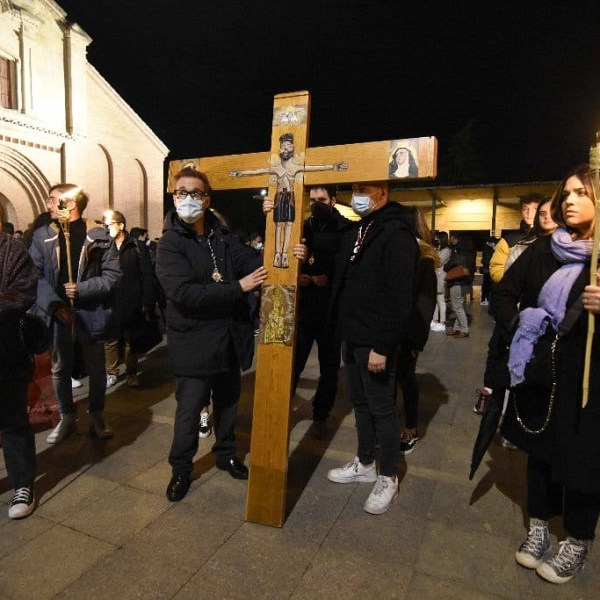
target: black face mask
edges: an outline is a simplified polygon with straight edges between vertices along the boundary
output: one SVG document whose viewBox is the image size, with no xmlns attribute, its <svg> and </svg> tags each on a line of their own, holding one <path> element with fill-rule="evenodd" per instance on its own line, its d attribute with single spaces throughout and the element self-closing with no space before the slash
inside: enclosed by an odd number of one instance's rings
<svg viewBox="0 0 600 600">
<path fill-rule="evenodd" d="M 310 207 L 311 213 L 317 220 L 321 221 L 325 221 L 330 219 L 332 214 L 332 207 L 322 202 L 314 201 Z"/>
</svg>

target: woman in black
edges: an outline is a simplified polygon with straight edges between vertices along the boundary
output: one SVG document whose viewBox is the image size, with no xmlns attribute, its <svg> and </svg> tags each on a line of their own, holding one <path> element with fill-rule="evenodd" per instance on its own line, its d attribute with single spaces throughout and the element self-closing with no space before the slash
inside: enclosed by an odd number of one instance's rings
<svg viewBox="0 0 600 600">
<path fill-rule="evenodd" d="M 517 562 L 527 568 L 535 569 L 541 577 L 554 583 L 565 583 L 582 569 L 594 537 L 600 511 L 600 348 L 595 334 L 592 348 L 589 399 L 586 406 L 582 406 L 583 372 L 589 310 L 596 315 L 600 313 L 600 287 L 585 285 L 590 282 L 589 268 L 595 217 L 594 191 L 589 167 L 584 165 L 572 171 L 560 184 L 552 199 L 552 217 L 560 226 L 551 236 L 542 236 L 523 252 L 498 285 L 494 302 L 494 315 L 507 340 L 513 334 L 517 320 L 519 325 L 512 339 L 508 364 L 513 390 L 501 434 L 528 454 L 527 480 L 528 486 L 527 512 L 530 518 L 528 537 L 515 554 Z M 533 343 L 550 327 L 556 330 L 572 321 L 558 343 L 556 387 L 548 389 L 524 381 L 524 368 L 531 358 Z M 560 543 L 558 553 L 548 556 L 551 544 L 548 529 L 548 519 L 561 514 L 568 537 Z"/>
</svg>

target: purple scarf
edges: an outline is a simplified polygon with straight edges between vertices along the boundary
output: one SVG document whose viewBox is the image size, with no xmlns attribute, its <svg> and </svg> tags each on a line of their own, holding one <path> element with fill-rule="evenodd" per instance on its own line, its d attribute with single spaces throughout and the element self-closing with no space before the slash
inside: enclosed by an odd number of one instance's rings
<svg viewBox="0 0 600 600">
<path fill-rule="evenodd" d="M 519 325 L 511 343 L 508 364 L 511 380 L 511 387 L 523 383 L 525 367 L 531 358 L 535 343 L 545 332 L 549 322 L 556 331 L 565 316 L 567 300 L 573 284 L 583 269 L 584 265 L 590 258 L 593 244 L 592 240 L 572 240 L 569 232 L 562 228 L 558 228 L 552 235 L 551 242 L 551 248 L 555 257 L 563 264 L 546 282 L 540 291 L 537 308 L 531 307 L 525 309 L 519 313 Z"/>
</svg>

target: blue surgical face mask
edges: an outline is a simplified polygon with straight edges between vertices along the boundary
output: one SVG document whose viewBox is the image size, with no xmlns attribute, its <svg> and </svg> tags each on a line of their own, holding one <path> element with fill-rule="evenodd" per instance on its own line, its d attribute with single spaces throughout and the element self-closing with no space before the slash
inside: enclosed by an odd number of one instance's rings
<svg viewBox="0 0 600 600">
<path fill-rule="evenodd" d="M 176 211 L 181 220 L 189 224 L 193 224 L 201 218 L 203 214 L 203 201 L 198 201 L 188 194 L 184 199 L 179 201 Z"/>
<path fill-rule="evenodd" d="M 261 242 L 259 242 L 254 246 L 256 250 L 261 250 L 263 248 L 264 244 Z"/>
<path fill-rule="evenodd" d="M 362 217 L 366 216 L 371 213 L 375 206 L 371 204 L 371 199 L 370 195 L 366 195 L 352 194 L 351 201 L 351 208 L 358 216 Z"/>
</svg>

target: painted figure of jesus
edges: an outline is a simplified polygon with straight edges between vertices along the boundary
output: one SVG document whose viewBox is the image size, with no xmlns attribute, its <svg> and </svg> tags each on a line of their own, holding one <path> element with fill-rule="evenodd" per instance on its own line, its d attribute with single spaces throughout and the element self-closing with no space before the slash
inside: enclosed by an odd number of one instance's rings
<svg viewBox="0 0 600 600">
<path fill-rule="evenodd" d="M 294 180 L 298 173 L 309 171 L 323 171 L 327 170 L 342 171 L 348 169 L 348 164 L 343 162 L 326 165 L 304 165 L 294 162 L 294 137 L 292 133 L 285 133 L 280 136 L 279 160 L 277 164 L 266 168 L 231 171 L 229 177 L 237 177 L 267 174 L 277 176 L 277 189 L 274 204 L 273 218 L 276 226 L 275 239 L 275 250 L 273 266 L 277 268 L 289 268 L 288 252 L 292 227 L 295 217 Z"/>
</svg>

